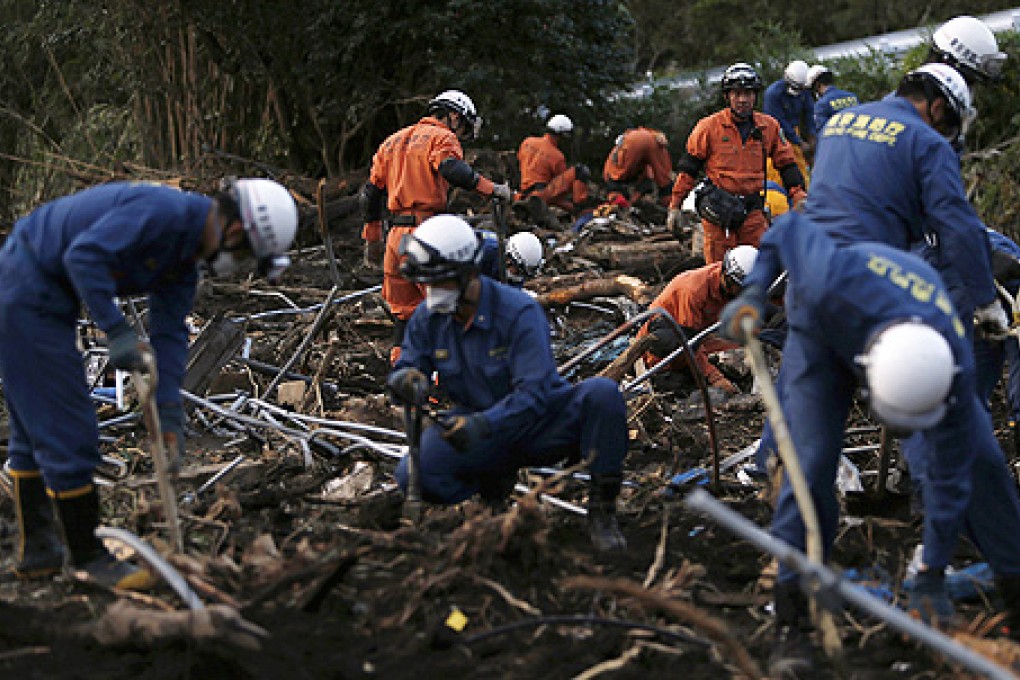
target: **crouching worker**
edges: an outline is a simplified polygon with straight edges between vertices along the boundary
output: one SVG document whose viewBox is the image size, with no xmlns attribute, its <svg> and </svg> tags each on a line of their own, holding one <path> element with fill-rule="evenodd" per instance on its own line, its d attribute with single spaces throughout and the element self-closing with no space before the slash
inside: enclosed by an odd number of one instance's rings
<svg viewBox="0 0 1020 680">
<path fill-rule="evenodd" d="M 540 239 L 531 232 L 519 232 L 505 240 L 503 263 L 505 282 L 516 288 L 522 288 L 527 281 L 538 276 L 544 263 L 544 250 Z M 494 232 L 483 230 L 479 232 L 482 238 L 480 273 L 498 281 L 500 277 L 500 256 L 498 236 Z"/>
<path fill-rule="evenodd" d="M 420 448 L 420 476 L 424 501 L 455 505 L 479 493 L 482 501 L 497 506 L 512 490 L 518 468 L 585 459 L 592 475 L 588 511 L 592 542 L 601 551 L 622 550 L 627 546 L 618 526 L 615 508 L 627 445 L 625 404 L 615 382 L 597 377 L 572 385 L 558 374 L 551 350 L 548 323 L 542 308 L 524 292 L 479 275 L 480 238 L 463 219 L 452 215 L 438 215 L 423 222 L 405 242 L 403 275 L 426 288 L 426 298 L 410 318 L 400 357 L 388 381 L 389 392 L 398 402 L 413 403 L 427 391 L 428 377 L 438 373 L 438 386 L 455 407 L 423 432 Z M 395 474 L 402 489 L 407 490 L 407 459 L 400 462 Z"/>
<path fill-rule="evenodd" d="M 650 304 L 649 309 L 658 307 L 668 312 L 683 329 L 688 339 L 716 323 L 724 305 L 741 292 L 745 276 L 753 268 L 758 249 L 746 244 L 727 250 L 722 260 L 697 269 L 686 271 L 676 276 Z M 740 390 L 716 367 L 709 362 L 710 354 L 738 347 L 732 342 L 710 333 L 697 347 L 694 353 L 695 362 L 709 386 L 722 393 L 712 396 L 735 395 Z M 649 322 L 639 330 L 636 337 L 639 341 L 645 336 L 654 336 L 648 341 L 645 361 L 652 367 L 684 342 L 671 322 L 660 316 Z M 673 362 L 673 370 L 684 370 L 689 363 L 681 357 Z"/>
<path fill-rule="evenodd" d="M 789 328 L 779 377 L 779 395 L 793 443 L 816 508 L 827 557 L 838 529 L 839 506 L 834 489 L 847 417 L 857 386 L 863 387 L 875 418 L 895 432 L 919 431 L 926 444 L 923 544 L 923 563 L 910 596 L 910 609 L 947 621 L 954 613 L 943 579 L 961 532 L 966 532 L 994 570 L 1014 635 L 1020 618 L 1020 500 L 987 412 L 976 393 L 974 357 L 963 326 L 937 273 L 918 257 L 883 244 L 869 242 L 839 247 L 821 228 L 794 212 L 779 220 L 762 239 L 756 264 L 745 280 L 745 291 L 722 310 L 720 330 L 732 339 L 741 339 L 744 320 L 760 330 L 767 288 L 785 267 L 789 274 L 786 303 Z M 793 571 L 781 565 L 775 591 L 777 638 L 770 675 L 796 671 L 812 674 L 807 603 Z M 802 551 L 805 547 L 805 526 L 788 481 L 784 481 L 772 523 L 772 534 Z"/>
<path fill-rule="evenodd" d="M 289 261 L 284 255 L 297 231 L 297 208 L 286 188 L 262 178 L 229 181 L 215 198 L 151 184 L 111 183 L 50 202 L 18 221 L 0 252 L 0 365 L 10 424 L 8 454 L 20 534 L 12 576 L 29 577 L 49 575 L 62 569 L 66 547 L 75 575 L 109 587 L 140 589 L 152 584 L 151 574 L 111 555 L 95 535 L 100 516 L 100 501 L 92 479 L 100 460 L 97 421 L 76 341 L 79 309 L 83 302 L 94 321 L 108 335 L 109 367 L 141 371 L 145 347 L 114 301 L 114 297 L 148 293 L 149 338 L 158 368 L 157 404 L 170 458 L 178 457 L 183 447 L 183 413 L 180 393 L 189 342 L 185 318 L 194 300 L 200 263 L 205 262 L 213 274 L 228 275 L 245 259 L 255 259 L 264 275 L 278 276 Z"/>
</svg>

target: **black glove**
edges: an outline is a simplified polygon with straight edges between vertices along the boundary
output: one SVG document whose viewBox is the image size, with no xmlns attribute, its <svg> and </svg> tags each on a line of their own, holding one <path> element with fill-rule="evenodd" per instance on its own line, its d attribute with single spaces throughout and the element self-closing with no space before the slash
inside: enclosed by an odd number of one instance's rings
<svg viewBox="0 0 1020 680">
<path fill-rule="evenodd" d="M 387 388 L 392 399 L 398 403 L 413 406 L 421 405 L 427 396 L 428 388 L 428 381 L 425 375 L 415 367 L 405 367 L 396 370 L 391 373 L 387 381 Z"/>
<path fill-rule="evenodd" d="M 720 323 L 719 334 L 725 338 L 745 345 L 744 319 L 752 320 L 752 333 L 757 334 L 762 328 L 765 316 L 765 293 L 757 286 L 750 286 L 744 290 L 724 307 L 720 316 Z"/>
<path fill-rule="evenodd" d="M 445 415 L 438 418 L 437 425 L 443 430 L 442 435 L 457 451 L 462 452 L 468 451 L 490 435 L 491 430 L 488 420 L 483 414 L 476 413 L 467 415 Z"/>
<path fill-rule="evenodd" d="M 994 250 L 991 257 L 991 261 L 994 279 L 1000 283 L 1003 284 L 1020 278 L 1020 260 L 1007 253 L 998 250 Z"/>
<path fill-rule="evenodd" d="M 576 179 L 580 181 L 585 182 L 589 181 L 591 177 L 591 172 L 587 165 L 578 162 L 575 166 L 575 175 Z"/>
<path fill-rule="evenodd" d="M 169 468 L 172 473 L 179 472 L 182 462 L 185 441 L 184 430 L 185 417 L 183 407 L 179 402 L 172 404 L 160 404 L 157 409 Z"/>
<path fill-rule="evenodd" d="M 131 371 L 136 370 L 143 370 L 145 366 L 142 359 L 141 350 L 144 345 L 135 331 L 127 321 L 121 321 L 107 332 L 109 357 L 109 363 L 112 368 Z"/>
</svg>

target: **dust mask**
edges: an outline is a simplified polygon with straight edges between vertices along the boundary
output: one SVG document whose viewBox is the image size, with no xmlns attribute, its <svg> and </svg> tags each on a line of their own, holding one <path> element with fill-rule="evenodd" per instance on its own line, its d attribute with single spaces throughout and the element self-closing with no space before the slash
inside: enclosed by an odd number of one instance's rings
<svg viewBox="0 0 1020 680">
<path fill-rule="evenodd" d="M 441 314 L 451 314 L 455 312 L 459 303 L 460 291 L 456 289 L 443 288 L 439 288 L 432 286 L 427 286 L 425 300 L 427 308 L 430 312 Z"/>
<path fill-rule="evenodd" d="M 226 277 L 236 273 L 239 268 L 241 261 L 236 258 L 232 252 L 220 249 L 214 255 L 206 259 L 205 263 L 207 272 L 216 277 Z"/>
</svg>

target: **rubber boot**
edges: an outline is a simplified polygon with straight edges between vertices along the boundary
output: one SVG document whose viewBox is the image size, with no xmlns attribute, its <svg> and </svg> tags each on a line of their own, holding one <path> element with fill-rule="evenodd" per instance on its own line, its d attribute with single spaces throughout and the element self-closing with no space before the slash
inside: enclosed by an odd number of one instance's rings
<svg viewBox="0 0 1020 680">
<path fill-rule="evenodd" d="M 598 552 L 618 552 L 626 550 L 626 540 L 620 530 L 616 513 L 616 499 L 622 486 L 622 473 L 613 474 L 592 474 L 588 505 L 588 518 L 591 541 Z"/>
<path fill-rule="evenodd" d="M 1000 576 L 995 579 L 996 586 L 1002 599 L 1006 617 L 1001 628 L 1002 633 L 1015 641 L 1020 642 L 1020 575 Z"/>
<path fill-rule="evenodd" d="M 18 530 L 18 539 L 14 564 L 10 574 L 19 579 L 33 579 L 53 575 L 62 569 L 64 561 L 64 549 L 59 534 L 53 507 L 47 495 L 43 480 L 39 471 L 20 471 L 10 470 Z"/>
<path fill-rule="evenodd" d="M 91 484 L 76 490 L 60 493 L 50 492 L 56 499 L 56 505 L 64 533 L 75 578 L 95 583 L 106 587 L 130 590 L 144 590 L 154 586 L 154 579 L 148 571 L 118 559 L 108 551 L 95 534 L 99 524 L 99 499 L 97 491 Z"/>
<path fill-rule="evenodd" d="M 776 621 L 776 634 L 772 652 L 769 658 L 769 677 L 774 678 L 807 678 L 815 676 L 815 668 L 813 646 L 810 637 L 811 626 L 809 605 L 807 599 L 796 583 L 777 583 L 774 590 Z"/>
</svg>

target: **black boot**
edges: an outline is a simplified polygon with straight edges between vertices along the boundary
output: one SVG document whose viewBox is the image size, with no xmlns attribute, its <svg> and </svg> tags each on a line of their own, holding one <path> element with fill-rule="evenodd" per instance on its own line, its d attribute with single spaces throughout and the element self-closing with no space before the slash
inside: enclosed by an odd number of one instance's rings
<svg viewBox="0 0 1020 680">
<path fill-rule="evenodd" d="M 616 500 L 622 485 L 622 473 L 610 473 L 606 474 L 592 474 L 588 505 L 588 518 L 591 541 L 598 552 L 616 552 L 626 550 L 626 540 L 620 530 L 616 514 Z"/>
<path fill-rule="evenodd" d="M 773 678 L 810 678 L 815 674 L 814 651 L 810 636 L 811 628 L 809 602 L 796 583 L 777 583 L 774 592 L 776 619 L 776 635 L 772 653 L 769 658 L 769 676 Z"/>
<path fill-rule="evenodd" d="M 95 534 L 99 524 L 99 497 L 95 488 L 90 485 L 78 490 L 60 493 L 50 492 L 56 499 L 56 505 L 64 533 L 75 577 L 108 587 L 132 590 L 143 590 L 151 587 L 155 581 L 148 571 L 118 559 L 108 551 Z"/>
<path fill-rule="evenodd" d="M 14 564 L 11 571 L 12 575 L 20 579 L 40 578 L 57 573 L 62 569 L 64 561 L 64 549 L 60 538 L 52 505 L 47 495 L 41 474 L 37 471 L 29 472 L 10 470 L 18 529 L 19 533 Z"/>
<path fill-rule="evenodd" d="M 1020 642 L 1020 575 L 1012 576 L 999 576 L 994 580 L 1002 600 L 1006 617 L 1002 626 L 1002 632 L 1014 641 Z"/>
<path fill-rule="evenodd" d="M 494 514 L 500 514 L 507 511 L 510 506 L 510 498 L 518 478 L 515 472 L 505 475 L 481 477 L 479 484 L 479 498 L 482 504 Z"/>
</svg>

